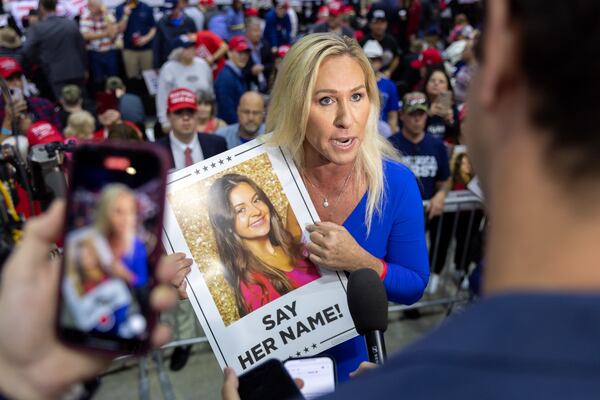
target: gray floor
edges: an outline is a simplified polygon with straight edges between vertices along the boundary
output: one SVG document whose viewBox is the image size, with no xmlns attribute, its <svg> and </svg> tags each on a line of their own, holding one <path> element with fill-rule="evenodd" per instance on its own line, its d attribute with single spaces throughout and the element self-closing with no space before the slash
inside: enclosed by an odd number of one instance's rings
<svg viewBox="0 0 600 400">
<path fill-rule="evenodd" d="M 171 372 L 168 368 L 168 358 L 171 350 L 163 350 L 165 368 L 171 381 L 175 398 L 179 400 L 190 399 L 219 399 L 222 380 L 222 372 L 207 343 L 195 345 L 187 366 L 179 372 Z M 401 312 L 390 313 L 390 324 L 385 336 L 388 354 L 392 354 L 437 326 L 445 316 L 445 307 L 436 306 L 422 309 L 420 318 L 412 320 L 404 318 Z M 130 360 L 123 362 L 116 362 L 102 380 L 102 385 L 93 399 L 139 399 L 139 368 L 136 362 Z M 149 390 L 151 399 L 162 399 L 163 395 L 157 372 L 153 362 L 149 360 Z"/>
</svg>

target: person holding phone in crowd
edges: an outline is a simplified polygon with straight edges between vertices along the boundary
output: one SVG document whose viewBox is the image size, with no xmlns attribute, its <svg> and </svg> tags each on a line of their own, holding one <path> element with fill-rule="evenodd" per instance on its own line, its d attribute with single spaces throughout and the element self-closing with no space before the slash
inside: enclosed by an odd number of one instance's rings
<svg viewBox="0 0 600 400">
<path fill-rule="evenodd" d="M 455 143 L 458 139 L 458 111 L 454 103 L 453 94 L 450 78 L 443 68 L 436 67 L 429 70 L 425 78 L 424 92 L 426 94 L 429 106 L 429 113 L 426 130 L 429 134 L 446 142 Z"/>
<path fill-rule="evenodd" d="M 236 302 L 240 318 L 287 293 L 320 277 L 318 270 L 306 257 L 301 239 L 301 233 L 297 220 L 289 207 L 285 225 L 268 196 L 251 178 L 237 174 L 227 174 L 215 181 L 209 190 L 208 213 L 221 263 L 227 269 L 226 278 L 235 292 Z"/>
</svg>

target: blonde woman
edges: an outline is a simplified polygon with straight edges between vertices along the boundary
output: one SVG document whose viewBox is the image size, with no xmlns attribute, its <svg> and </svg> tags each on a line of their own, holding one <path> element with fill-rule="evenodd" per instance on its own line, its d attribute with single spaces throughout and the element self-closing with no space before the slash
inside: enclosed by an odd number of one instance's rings
<svg viewBox="0 0 600 400">
<path fill-rule="evenodd" d="M 64 131 L 64 134 L 67 139 L 75 139 L 76 141 L 92 139 L 95 128 L 95 121 L 93 116 L 88 111 L 75 111 L 68 118 L 66 127 Z"/>
<path fill-rule="evenodd" d="M 380 111 L 378 90 L 375 76 L 368 60 L 355 40 L 330 33 L 321 33 L 306 36 L 294 45 L 284 59 L 274 86 L 267 121 L 267 132 L 274 132 L 270 139 L 273 144 L 287 147 L 291 152 L 322 222 L 307 226 L 311 241 L 308 245 L 311 261 L 331 270 L 350 271 L 362 268 L 371 268 L 381 275 L 389 300 L 405 304 L 413 303 L 421 297 L 428 281 L 429 271 L 422 202 L 416 178 L 408 168 L 400 164 L 396 153 L 391 146 L 377 131 L 377 122 Z M 349 374 L 368 358 L 364 339 L 355 338 L 337 346 L 328 352 L 336 359 L 340 381 L 348 379 Z"/>
<path fill-rule="evenodd" d="M 134 194 L 128 187 L 122 184 L 112 184 L 105 187 L 101 192 L 97 210 L 94 220 L 94 227 L 107 241 L 114 258 L 112 267 L 114 273 L 118 270 L 120 275 L 131 287 L 143 287 L 148 281 L 147 251 L 141 239 L 136 236 L 137 220 L 137 206 Z"/>
</svg>

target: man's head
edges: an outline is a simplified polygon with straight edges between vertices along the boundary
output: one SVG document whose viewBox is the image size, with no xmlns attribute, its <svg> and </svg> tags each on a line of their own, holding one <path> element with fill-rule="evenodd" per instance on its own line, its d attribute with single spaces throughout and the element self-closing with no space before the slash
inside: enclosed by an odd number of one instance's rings
<svg viewBox="0 0 600 400">
<path fill-rule="evenodd" d="M 0 76 L 6 80 L 8 85 L 10 89 L 14 89 L 23 90 L 23 84 L 22 79 L 23 71 L 21 66 L 14 58 L 8 57 L 0 57 Z"/>
<path fill-rule="evenodd" d="M 279 18 L 283 18 L 286 15 L 288 7 L 288 3 L 287 0 L 277 0 L 275 7 L 275 10 L 276 14 Z"/>
<path fill-rule="evenodd" d="M 101 0 L 88 0 L 87 6 L 89 10 L 92 14 L 99 14 L 102 12 L 103 8 L 103 4 Z"/>
<path fill-rule="evenodd" d="M 259 18 L 255 17 L 250 17 L 246 19 L 246 36 L 249 42 L 256 45 L 260 42 L 262 35 L 262 31 L 261 22 Z"/>
<path fill-rule="evenodd" d="M 240 133 L 247 137 L 254 137 L 258 131 L 264 120 L 265 112 L 265 107 L 263 97 L 259 93 L 250 91 L 243 94 L 241 98 L 237 109 L 237 113 L 240 129 Z"/>
<path fill-rule="evenodd" d="M 418 92 L 409 92 L 403 98 L 403 104 L 401 116 L 401 119 L 403 123 L 403 133 L 406 136 L 416 138 L 424 133 L 426 124 L 428 107 L 427 104 L 427 99 L 424 93 Z"/>
<path fill-rule="evenodd" d="M 40 9 L 47 13 L 50 12 L 56 12 L 57 0 L 39 0 L 39 5 Z"/>
<path fill-rule="evenodd" d="M 370 26 L 371 32 L 373 36 L 379 39 L 385 35 L 387 27 L 387 22 L 386 15 L 385 11 L 381 9 L 378 9 L 373 11 L 371 19 Z"/>
<path fill-rule="evenodd" d="M 334 1 L 329 4 L 329 10 L 328 25 L 331 30 L 338 29 L 342 26 L 343 20 L 343 4 L 336 1 Z"/>
<path fill-rule="evenodd" d="M 61 92 L 61 96 L 60 101 L 64 107 L 70 109 L 82 106 L 82 102 L 81 90 L 79 86 L 71 84 L 64 86 Z"/>
<path fill-rule="evenodd" d="M 597 184 L 600 173 L 600 139 L 596 119 L 597 105 L 596 98 L 600 90 L 600 80 L 597 72 L 600 68 L 600 35 L 589 27 L 597 26 L 596 18 L 600 11 L 600 3 L 581 0 L 565 2 L 549 2 L 542 0 L 488 0 L 480 56 L 480 67 L 471 84 L 469 100 L 469 117 L 466 123 L 466 137 L 474 165 L 487 189 L 496 182 L 491 178 L 501 172 L 500 166 L 508 164 L 511 157 L 508 153 L 531 143 L 532 153 L 528 158 L 529 165 L 522 167 L 538 170 L 559 187 L 569 189 L 569 198 L 580 199 L 600 191 Z M 558 60 L 556 43 L 562 43 Z M 586 46 L 578 45 L 584 37 Z M 561 68 L 551 68 L 559 63 Z"/>
<path fill-rule="evenodd" d="M 229 46 L 228 57 L 238 68 L 243 69 L 247 64 L 249 60 L 249 54 L 250 50 L 249 45 L 247 39 L 243 36 L 239 35 L 233 37 L 229 42 Z"/>
<path fill-rule="evenodd" d="M 179 88 L 170 92 L 168 97 L 167 114 L 174 135 L 184 142 L 188 142 L 192 140 L 195 133 L 196 135 L 196 122 L 195 117 L 197 110 L 197 100 L 195 94 L 190 90 L 183 88 Z"/>
<path fill-rule="evenodd" d="M 180 35 L 175 41 L 173 47 L 173 51 L 179 50 L 178 61 L 185 65 L 190 65 L 193 63 L 195 55 L 195 43 L 189 39 L 186 35 Z"/>
<path fill-rule="evenodd" d="M 126 87 L 123 82 L 121 78 L 117 76 L 114 76 L 107 78 L 105 85 L 105 91 L 109 92 L 113 92 L 115 93 L 117 98 L 121 97 L 121 95 L 125 93 L 126 89 Z"/>
<path fill-rule="evenodd" d="M 363 45 L 363 50 L 365 54 L 371 63 L 373 70 L 377 73 L 382 68 L 383 64 L 383 49 L 377 40 L 369 40 Z"/>
</svg>

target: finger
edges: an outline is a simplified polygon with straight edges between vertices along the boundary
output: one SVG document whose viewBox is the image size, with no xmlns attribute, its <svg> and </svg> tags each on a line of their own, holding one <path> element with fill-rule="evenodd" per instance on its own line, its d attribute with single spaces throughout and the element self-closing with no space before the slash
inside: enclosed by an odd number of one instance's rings
<svg viewBox="0 0 600 400">
<path fill-rule="evenodd" d="M 177 288 L 177 290 L 179 297 L 180 300 L 188 299 L 188 295 L 186 290 L 187 286 L 187 281 L 184 280 L 181 285 Z"/>
<path fill-rule="evenodd" d="M 174 308 L 177 303 L 177 294 L 175 289 L 167 285 L 163 284 L 153 289 L 150 295 L 150 303 L 153 310 L 158 311 L 165 311 Z"/>
<path fill-rule="evenodd" d="M 29 250 L 47 250 L 48 246 L 55 243 L 59 239 L 64 224 L 65 202 L 62 200 L 55 200 L 47 211 L 39 216 L 32 219 L 25 225 L 25 235 L 24 239 L 29 239 Z M 48 255 L 44 253 L 44 258 Z"/>
<path fill-rule="evenodd" d="M 313 243 L 308 243 L 306 247 L 310 254 L 313 254 L 318 256 L 324 259 L 327 255 L 327 251 L 318 245 Z"/>
<path fill-rule="evenodd" d="M 316 226 L 326 231 L 333 230 L 339 230 L 340 227 L 341 229 L 341 226 L 335 223 L 328 221 L 318 221 L 320 222 L 316 222 Z"/>
<path fill-rule="evenodd" d="M 232 368 L 226 367 L 224 370 L 224 382 L 222 388 L 222 400 L 239 400 L 240 398 L 238 392 L 238 388 L 239 382 L 237 377 Z"/>
<path fill-rule="evenodd" d="M 295 382 L 298 389 L 302 389 L 304 386 L 304 381 L 300 378 L 294 378 L 294 382 Z"/>
<path fill-rule="evenodd" d="M 324 266 L 325 264 L 324 259 L 321 257 L 313 253 L 312 252 L 309 256 L 309 260 L 315 264 Z"/>
<path fill-rule="evenodd" d="M 176 274 L 172 281 L 171 281 L 174 286 L 177 287 L 181 286 L 185 279 L 188 274 L 190 273 L 191 269 L 190 267 L 186 267 L 181 269 L 176 273 Z"/>
<path fill-rule="evenodd" d="M 310 241 L 313 243 L 323 247 L 326 245 L 325 235 L 323 233 L 319 232 L 312 232 L 309 236 Z"/>
<path fill-rule="evenodd" d="M 153 348 L 157 348 L 162 346 L 168 343 L 171 339 L 172 335 L 172 331 L 171 327 L 164 323 L 158 323 L 154 329 L 151 336 L 151 344 Z"/>
</svg>

